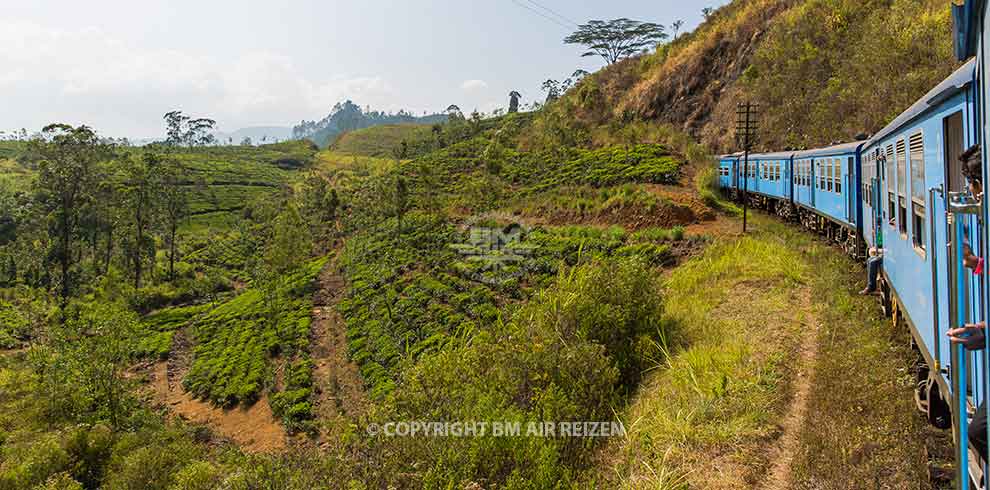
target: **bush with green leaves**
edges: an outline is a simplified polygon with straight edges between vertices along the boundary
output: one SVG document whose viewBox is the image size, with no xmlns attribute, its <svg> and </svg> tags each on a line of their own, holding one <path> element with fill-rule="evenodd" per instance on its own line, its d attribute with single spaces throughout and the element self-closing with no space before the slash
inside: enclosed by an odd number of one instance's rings
<svg viewBox="0 0 990 490">
<path fill-rule="evenodd" d="M 277 416 L 281 417 L 284 425 L 291 432 L 315 432 L 315 427 L 312 422 L 313 416 L 313 361 L 307 356 L 303 356 L 299 359 L 286 365 L 284 376 L 285 388 L 271 395 L 270 404 L 273 411 Z"/>
<path fill-rule="evenodd" d="M 639 259 L 596 262 L 562 270 L 551 287 L 538 294 L 505 323 L 423 359 L 404 373 L 399 384 L 387 400 L 385 418 L 458 422 L 494 421 L 527 423 L 546 421 L 614 421 L 613 408 L 628 396 L 654 352 L 647 349 L 660 338 L 674 334 L 662 320 L 661 292 L 652 269 Z M 466 481 L 497 482 L 500 488 L 555 488 L 572 481 L 577 470 L 592 461 L 598 442 L 581 438 L 505 437 L 400 438 L 394 442 L 401 459 L 413 468 L 419 467 L 426 487 L 446 487 Z"/>
<path fill-rule="evenodd" d="M 187 390 L 196 396 L 222 406 L 231 406 L 243 402 L 252 403 L 266 386 L 270 371 L 270 359 L 279 355 L 291 357 L 308 349 L 314 280 L 326 263 L 325 257 L 310 261 L 286 277 L 279 291 L 280 311 L 276 322 L 271 322 L 265 296 L 259 288 L 253 287 L 198 318 L 192 325 L 192 332 L 195 343 L 193 362 L 183 384 Z"/>
</svg>

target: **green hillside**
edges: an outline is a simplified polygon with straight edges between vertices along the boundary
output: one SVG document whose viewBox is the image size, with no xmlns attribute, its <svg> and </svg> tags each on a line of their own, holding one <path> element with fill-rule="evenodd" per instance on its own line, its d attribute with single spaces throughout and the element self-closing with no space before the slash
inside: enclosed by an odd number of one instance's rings
<svg viewBox="0 0 990 490">
<path fill-rule="evenodd" d="M 348 132 L 341 135 L 329 146 L 332 150 L 343 154 L 376 157 L 393 158 L 396 150 L 401 148 L 402 143 L 405 142 L 410 151 L 420 146 L 420 142 L 429 141 L 431 137 L 431 125 L 411 124 L 396 124 L 379 126 Z"/>
<path fill-rule="evenodd" d="M 759 103 L 762 111 L 760 145 L 767 149 L 822 146 L 838 140 L 851 141 L 857 134 L 876 132 L 959 66 L 951 52 L 951 16 L 943 1 L 935 0 L 760 0 L 745 2 L 736 1 L 717 10 L 697 29 L 649 54 L 620 62 L 586 78 L 544 116 L 567 125 L 584 139 L 600 127 L 633 118 L 676 126 L 719 152 L 734 150 L 733 128 L 737 103 L 747 100 Z"/>
</svg>

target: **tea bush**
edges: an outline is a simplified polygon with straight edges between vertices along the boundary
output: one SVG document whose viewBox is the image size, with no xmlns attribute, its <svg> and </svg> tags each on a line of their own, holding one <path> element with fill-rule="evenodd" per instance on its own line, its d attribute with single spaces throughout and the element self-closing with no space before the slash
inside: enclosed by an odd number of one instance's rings
<svg viewBox="0 0 990 490">
<path fill-rule="evenodd" d="M 288 277 L 280 294 L 281 310 L 276 324 L 269 323 L 263 296 L 259 289 L 251 288 L 202 316 L 193 323 L 192 330 L 195 342 L 193 363 L 183 383 L 186 389 L 197 397 L 207 399 L 218 405 L 226 406 L 255 401 L 269 378 L 269 359 L 280 354 L 290 356 L 307 350 L 310 327 L 314 280 L 327 261 L 324 257 L 309 262 Z"/>
</svg>

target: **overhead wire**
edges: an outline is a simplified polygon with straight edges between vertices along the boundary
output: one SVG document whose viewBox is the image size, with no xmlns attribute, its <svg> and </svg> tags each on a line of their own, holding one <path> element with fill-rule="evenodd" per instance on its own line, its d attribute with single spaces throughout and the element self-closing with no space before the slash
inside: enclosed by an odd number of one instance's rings
<svg viewBox="0 0 990 490">
<path fill-rule="evenodd" d="M 572 26 L 568 25 L 561 21 L 532 7 L 531 6 L 521 2 L 520 0 L 510 0 L 518 6 L 528 10 L 533 13 L 563 28 L 568 30 L 572 29 Z"/>
<path fill-rule="evenodd" d="M 554 10 L 539 3 L 534 0 L 525 0 L 529 3 L 547 12 L 553 16 L 575 27 L 579 27 L 578 23 L 571 20 L 567 17 Z"/>
</svg>

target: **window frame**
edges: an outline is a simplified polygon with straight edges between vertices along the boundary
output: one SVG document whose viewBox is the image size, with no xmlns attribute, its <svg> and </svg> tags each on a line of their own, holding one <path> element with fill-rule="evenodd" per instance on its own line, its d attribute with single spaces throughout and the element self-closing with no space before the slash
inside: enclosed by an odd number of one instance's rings
<svg viewBox="0 0 990 490">
<path fill-rule="evenodd" d="M 887 200 L 887 217 L 888 225 L 893 229 L 897 230 L 897 207 L 895 182 L 891 180 L 896 179 L 896 171 L 893 160 L 894 154 L 894 144 L 887 144 L 885 152 L 885 188 Z"/>
<path fill-rule="evenodd" d="M 908 137 L 907 160 L 909 167 L 906 171 L 910 173 L 909 188 L 911 210 L 910 211 L 913 231 L 912 244 L 915 252 L 924 258 L 927 252 L 927 234 L 926 225 L 928 217 L 927 205 L 925 199 L 926 174 L 924 150 L 924 130 L 919 130 Z M 916 189 L 916 185 L 920 185 L 920 189 Z M 920 182 L 915 179 L 920 176 Z"/>
<path fill-rule="evenodd" d="M 911 234 L 910 225 L 908 218 L 908 208 L 907 204 L 908 200 L 907 189 L 908 191 L 907 167 L 908 159 L 906 142 L 903 138 L 899 138 L 896 143 L 896 152 L 895 156 L 897 169 L 897 183 L 896 187 L 897 195 L 898 227 L 900 234 L 903 239 L 907 240 Z"/>
</svg>

